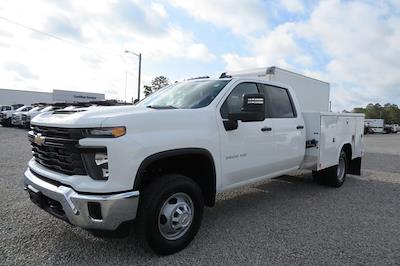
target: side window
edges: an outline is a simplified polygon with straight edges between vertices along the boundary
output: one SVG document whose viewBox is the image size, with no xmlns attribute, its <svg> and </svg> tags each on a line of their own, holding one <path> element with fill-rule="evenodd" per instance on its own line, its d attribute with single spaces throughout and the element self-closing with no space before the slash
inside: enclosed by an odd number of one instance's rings
<svg viewBox="0 0 400 266">
<path fill-rule="evenodd" d="M 270 113 L 270 117 L 275 118 L 291 118 L 296 117 L 296 113 L 293 106 L 291 99 L 287 90 L 279 87 L 263 85 L 264 89 L 266 89 L 266 93 L 268 97 L 267 103 L 267 107 Z"/>
<path fill-rule="evenodd" d="M 243 95 L 245 94 L 254 93 L 258 93 L 257 85 L 254 83 L 241 83 L 234 88 L 222 106 L 220 111 L 222 118 L 227 119 L 228 117 L 228 113 L 237 113 L 241 112 L 241 110 L 243 99 Z"/>
</svg>

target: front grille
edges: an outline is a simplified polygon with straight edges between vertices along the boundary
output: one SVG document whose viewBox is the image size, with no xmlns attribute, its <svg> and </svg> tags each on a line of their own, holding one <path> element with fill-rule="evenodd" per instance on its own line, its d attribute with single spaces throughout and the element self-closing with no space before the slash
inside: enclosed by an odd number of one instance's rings
<svg viewBox="0 0 400 266">
<path fill-rule="evenodd" d="M 73 129 L 49 127 L 37 126 L 33 126 L 30 138 L 33 156 L 38 163 L 50 169 L 69 175 L 86 175 L 86 171 L 82 159 L 81 154 L 77 146 L 80 138 L 84 138 L 81 129 Z M 40 136 L 45 137 L 43 141 L 35 141 L 35 136 Z"/>
<path fill-rule="evenodd" d="M 23 114 L 21 118 L 21 120 L 25 122 L 26 120 L 27 122 L 27 115 Z"/>
</svg>

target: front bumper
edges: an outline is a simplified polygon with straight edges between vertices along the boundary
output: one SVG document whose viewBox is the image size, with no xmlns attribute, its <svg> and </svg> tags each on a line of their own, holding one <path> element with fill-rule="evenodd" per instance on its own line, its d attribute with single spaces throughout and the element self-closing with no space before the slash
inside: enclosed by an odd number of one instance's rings
<svg viewBox="0 0 400 266">
<path fill-rule="evenodd" d="M 28 191 L 33 202 L 38 205 L 43 209 L 57 217 L 77 226 L 87 229 L 114 230 L 123 222 L 135 219 L 137 211 L 139 199 L 139 191 L 132 191 L 114 194 L 98 195 L 79 193 L 69 187 L 61 185 L 55 182 L 48 181 L 38 176 L 29 169 L 27 169 L 24 175 L 24 188 Z M 32 198 L 35 194 L 35 200 Z M 40 203 L 37 201 L 40 197 Z M 94 212 L 91 208 L 95 208 Z"/>
</svg>

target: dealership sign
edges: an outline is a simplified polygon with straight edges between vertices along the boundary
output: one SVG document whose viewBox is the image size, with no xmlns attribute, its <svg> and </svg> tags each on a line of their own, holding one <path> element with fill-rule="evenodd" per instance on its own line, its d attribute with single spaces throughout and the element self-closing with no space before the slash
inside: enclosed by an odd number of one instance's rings
<svg viewBox="0 0 400 266">
<path fill-rule="evenodd" d="M 53 90 L 53 101 L 60 102 L 85 102 L 103 100 L 105 99 L 105 94 L 95 93 L 83 92 L 73 91 L 57 90 Z"/>
</svg>

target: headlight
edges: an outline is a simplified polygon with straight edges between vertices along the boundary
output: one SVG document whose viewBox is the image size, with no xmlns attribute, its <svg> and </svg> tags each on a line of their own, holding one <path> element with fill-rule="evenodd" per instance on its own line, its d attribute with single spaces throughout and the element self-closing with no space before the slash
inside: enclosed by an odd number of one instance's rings
<svg viewBox="0 0 400 266">
<path fill-rule="evenodd" d="M 85 129 L 84 132 L 87 137 L 120 137 L 126 134 L 126 128 L 124 127 L 108 127 L 106 128 L 99 128 Z"/>
</svg>

